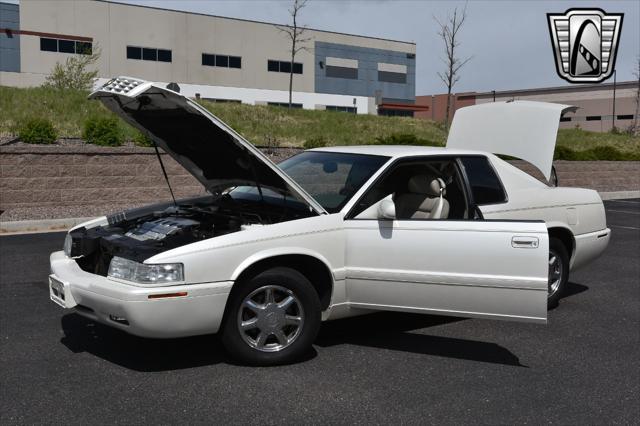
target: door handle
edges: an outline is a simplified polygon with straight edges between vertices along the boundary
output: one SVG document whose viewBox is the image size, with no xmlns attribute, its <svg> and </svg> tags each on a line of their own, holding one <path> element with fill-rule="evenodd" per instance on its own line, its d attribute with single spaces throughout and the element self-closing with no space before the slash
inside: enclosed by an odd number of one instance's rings
<svg viewBox="0 0 640 426">
<path fill-rule="evenodd" d="M 513 248 L 538 248 L 539 244 L 539 240 L 537 237 L 519 236 L 514 236 L 511 240 L 511 244 Z"/>
</svg>

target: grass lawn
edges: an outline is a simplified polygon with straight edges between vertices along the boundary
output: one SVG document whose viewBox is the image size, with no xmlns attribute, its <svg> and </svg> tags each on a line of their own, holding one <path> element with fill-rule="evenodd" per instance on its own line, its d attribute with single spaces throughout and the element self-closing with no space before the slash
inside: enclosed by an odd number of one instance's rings
<svg viewBox="0 0 640 426">
<path fill-rule="evenodd" d="M 274 138 L 281 146 L 301 146 L 307 140 L 322 137 L 331 145 L 375 144 L 376 138 L 404 134 L 415 135 L 422 143 L 432 145 L 445 145 L 446 133 L 441 125 L 432 121 L 402 117 L 386 117 L 370 115 L 358 115 L 336 112 L 304 110 L 267 106 L 254 106 L 238 104 L 202 102 L 204 106 L 256 145 L 265 145 Z M 99 102 L 86 100 L 86 93 L 73 91 L 58 91 L 54 89 L 38 88 L 20 89 L 0 86 L 0 136 L 17 135 L 17 128 L 21 122 L 34 117 L 49 118 L 61 137 L 81 137 L 83 122 L 89 117 L 112 115 Z M 576 151 L 605 146 L 616 148 L 620 151 L 640 154 L 640 138 L 623 134 L 597 133 L 574 129 L 559 130 L 558 144 Z M 135 130 L 121 121 L 122 130 L 129 139 L 135 135 Z"/>
</svg>

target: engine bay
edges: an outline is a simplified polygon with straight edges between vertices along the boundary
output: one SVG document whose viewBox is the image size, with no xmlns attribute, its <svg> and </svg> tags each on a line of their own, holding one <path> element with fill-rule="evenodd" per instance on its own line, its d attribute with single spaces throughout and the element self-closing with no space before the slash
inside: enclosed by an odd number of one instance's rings
<svg viewBox="0 0 640 426">
<path fill-rule="evenodd" d="M 116 256 L 139 262 L 159 253 L 198 241 L 244 230 L 254 226 L 259 226 L 291 220 L 310 215 L 309 211 L 293 208 L 289 205 L 279 205 L 267 202 L 234 198 L 228 194 L 220 196 L 211 196 L 181 201 L 175 204 L 171 203 L 160 204 L 121 212 L 107 217 L 108 225 L 86 228 L 79 228 L 70 232 L 71 242 L 70 254 L 84 271 L 100 275 L 106 276 L 112 258 Z"/>
</svg>

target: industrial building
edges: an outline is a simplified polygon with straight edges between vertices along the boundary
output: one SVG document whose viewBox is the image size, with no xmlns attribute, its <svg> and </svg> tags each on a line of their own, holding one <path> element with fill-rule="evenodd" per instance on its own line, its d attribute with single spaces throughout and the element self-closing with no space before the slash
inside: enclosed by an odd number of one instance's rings
<svg viewBox="0 0 640 426">
<path fill-rule="evenodd" d="M 183 94 L 219 101 L 282 105 L 287 102 L 290 64 L 290 41 L 276 24 L 96 0 L 67 0 L 47 1 L 21 0 L 19 4 L 0 3 L 0 85 L 24 87 L 41 85 L 57 62 L 64 62 L 67 57 L 100 49 L 101 55 L 97 64 L 99 75 L 102 79 L 125 75 L 153 81 L 178 83 Z M 415 101 L 416 44 L 412 43 L 311 29 L 304 33 L 307 50 L 297 53 L 293 68 L 293 102 L 295 107 L 375 114 L 379 111 L 393 113 L 395 107 L 404 109 Z"/>
<path fill-rule="evenodd" d="M 624 130 L 633 125 L 638 125 L 639 121 L 636 100 L 638 95 L 639 85 L 638 81 L 614 82 L 589 85 L 575 84 L 566 86 L 505 91 L 477 92 L 459 93 L 451 96 L 451 108 L 450 117 L 453 117 L 455 110 L 466 106 L 495 101 L 526 100 L 548 102 L 577 106 L 578 110 L 574 113 L 570 111 L 561 118 L 560 128 L 573 128 L 578 127 L 584 130 L 603 132 L 609 131 L 614 127 Z M 427 111 L 416 111 L 415 117 L 441 121 L 445 121 L 447 94 L 416 96 L 416 104 L 427 107 Z"/>
</svg>

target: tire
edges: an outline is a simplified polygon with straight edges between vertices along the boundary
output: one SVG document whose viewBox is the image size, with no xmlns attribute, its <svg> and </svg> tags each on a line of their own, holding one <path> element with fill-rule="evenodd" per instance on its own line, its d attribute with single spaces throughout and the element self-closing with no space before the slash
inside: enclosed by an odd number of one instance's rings
<svg viewBox="0 0 640 426">
<path fill-rule="evenodd" d="M 277 267 L 263 272 L 239 284 L 230 296 L 221 329 L 222 342 L 228 353 L 235 359 L 245 364 L 268 366 L 295 362 L 310 350 L 319 330 L 321 319 L 321 306 L 317 292 L 307 278 L 298 271 L 283 267 Z"/>
<path fill-rule="evenodd" d="M 568 280 L 569 270 L 569 256 L 566 248 L 560 239 L 552 237 L 549 240 L 549 260 L 548 305 L 548 310 L 557 306 L 560 299 L 565 292 Z"/>
</svg>

